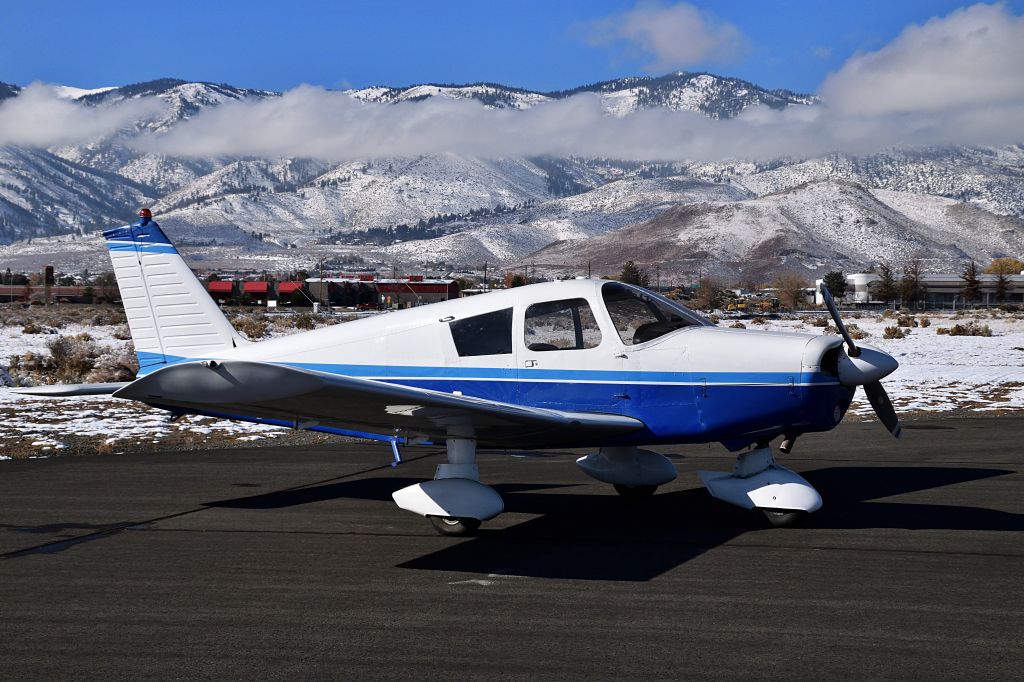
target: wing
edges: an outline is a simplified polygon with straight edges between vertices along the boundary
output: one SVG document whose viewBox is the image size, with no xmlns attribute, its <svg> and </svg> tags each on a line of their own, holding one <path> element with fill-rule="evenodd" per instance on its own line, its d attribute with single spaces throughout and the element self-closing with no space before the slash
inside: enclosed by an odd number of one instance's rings
<svg viewBox="0 0 1024 682">
<path fill-rule="evenodd" d="M 410 438 L 441 439 L 448 437 L 474 438 L 482 445 L 510 447 L 550 447 L 572 444 L 589 444 L 645 427 L 642 421 L 621 415 L 564 411 L 530 407 L 340 375 L 336 375 L 269 363 L 242 361 L 180 363 L 155 371 L 116 391 L 115 397 L 134 399 L 157 406 L 237 418 L 252 417 L 285 421 L 299 428 L 327 427 L 390 435 L 399 430 Z"/>
</svg>

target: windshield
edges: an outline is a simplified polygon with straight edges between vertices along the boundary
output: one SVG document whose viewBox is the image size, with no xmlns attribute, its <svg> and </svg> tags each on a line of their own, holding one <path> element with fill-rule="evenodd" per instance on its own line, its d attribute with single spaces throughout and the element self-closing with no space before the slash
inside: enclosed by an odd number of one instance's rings
<svg viewBox="0 0 1024 682">
<path fill-rule="evenodd" d="M 709 323 L 693 312 L 652 292 L 614 282 L 602 286 L 602 297 L 612 321 L 623 343 L 627 345 L 635 345 L 647 342 L 676 330 L 689 326 L 705 326 Z"/>
</svg>

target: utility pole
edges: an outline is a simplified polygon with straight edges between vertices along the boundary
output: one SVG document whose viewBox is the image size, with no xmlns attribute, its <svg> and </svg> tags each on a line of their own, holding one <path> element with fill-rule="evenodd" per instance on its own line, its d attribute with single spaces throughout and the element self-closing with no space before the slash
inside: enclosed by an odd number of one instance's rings
<svg viewBox="0 0 1024 682">
<path fill-rule="evenodd" d="M 660 275 L 660 264 L 656 264 L 656 289 L 659 294 L 661 292 Z"/>
<path fill-rule="evenodd" d="M 588 261 L 588 279 L 592 277 L 592 261 Z"/>
<path fill-rule="evenodd" d="M 485 261 L 483 271 L 484 269 L 484 287 L 485 291 L 489 289 L 488 282 L 488 263 L 489 262 Z"/>
<path fill-rule="evenodd" d="M 321 256 L 319 264 L 319 288 L 318 301 L 322 304 L 324 299 L 323 298 L 323 294 L 324 276 L 323 269 L 325 257 Z"/>
</svg>

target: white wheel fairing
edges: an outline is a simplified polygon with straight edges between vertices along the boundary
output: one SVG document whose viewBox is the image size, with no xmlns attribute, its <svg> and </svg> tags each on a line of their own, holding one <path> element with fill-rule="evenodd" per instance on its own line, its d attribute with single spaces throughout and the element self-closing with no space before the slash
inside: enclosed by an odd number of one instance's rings
<svg viewBox="0 0 1024 682">
<path fill-rule="evenodd" d="M 485 521 L 495 517 L 504 510 L 503 500 L 493 488 L 473 480 L 457 478 L 444 478 L 411 485 L 394 492 L 392 496 L 395 502 L 401 508 L 425 516 L 468 518 Z"/>
</svg>

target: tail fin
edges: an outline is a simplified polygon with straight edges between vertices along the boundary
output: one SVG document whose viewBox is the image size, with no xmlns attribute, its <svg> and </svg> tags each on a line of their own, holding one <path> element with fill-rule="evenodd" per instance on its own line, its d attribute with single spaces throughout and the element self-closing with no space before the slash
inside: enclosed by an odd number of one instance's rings
<svg viewBox="0 0 1024 682">
<path fill-rule="evenodd" d="M 240 345 L 242 340 L 183 260 L 156 222 L 143 218 L 131 225 L 108 230 L 104 233 L 140 366 L 140 375 L 166 364 L 172 364 L 183 359 L 215 356 L 220 352 Z"/>
</svg>

